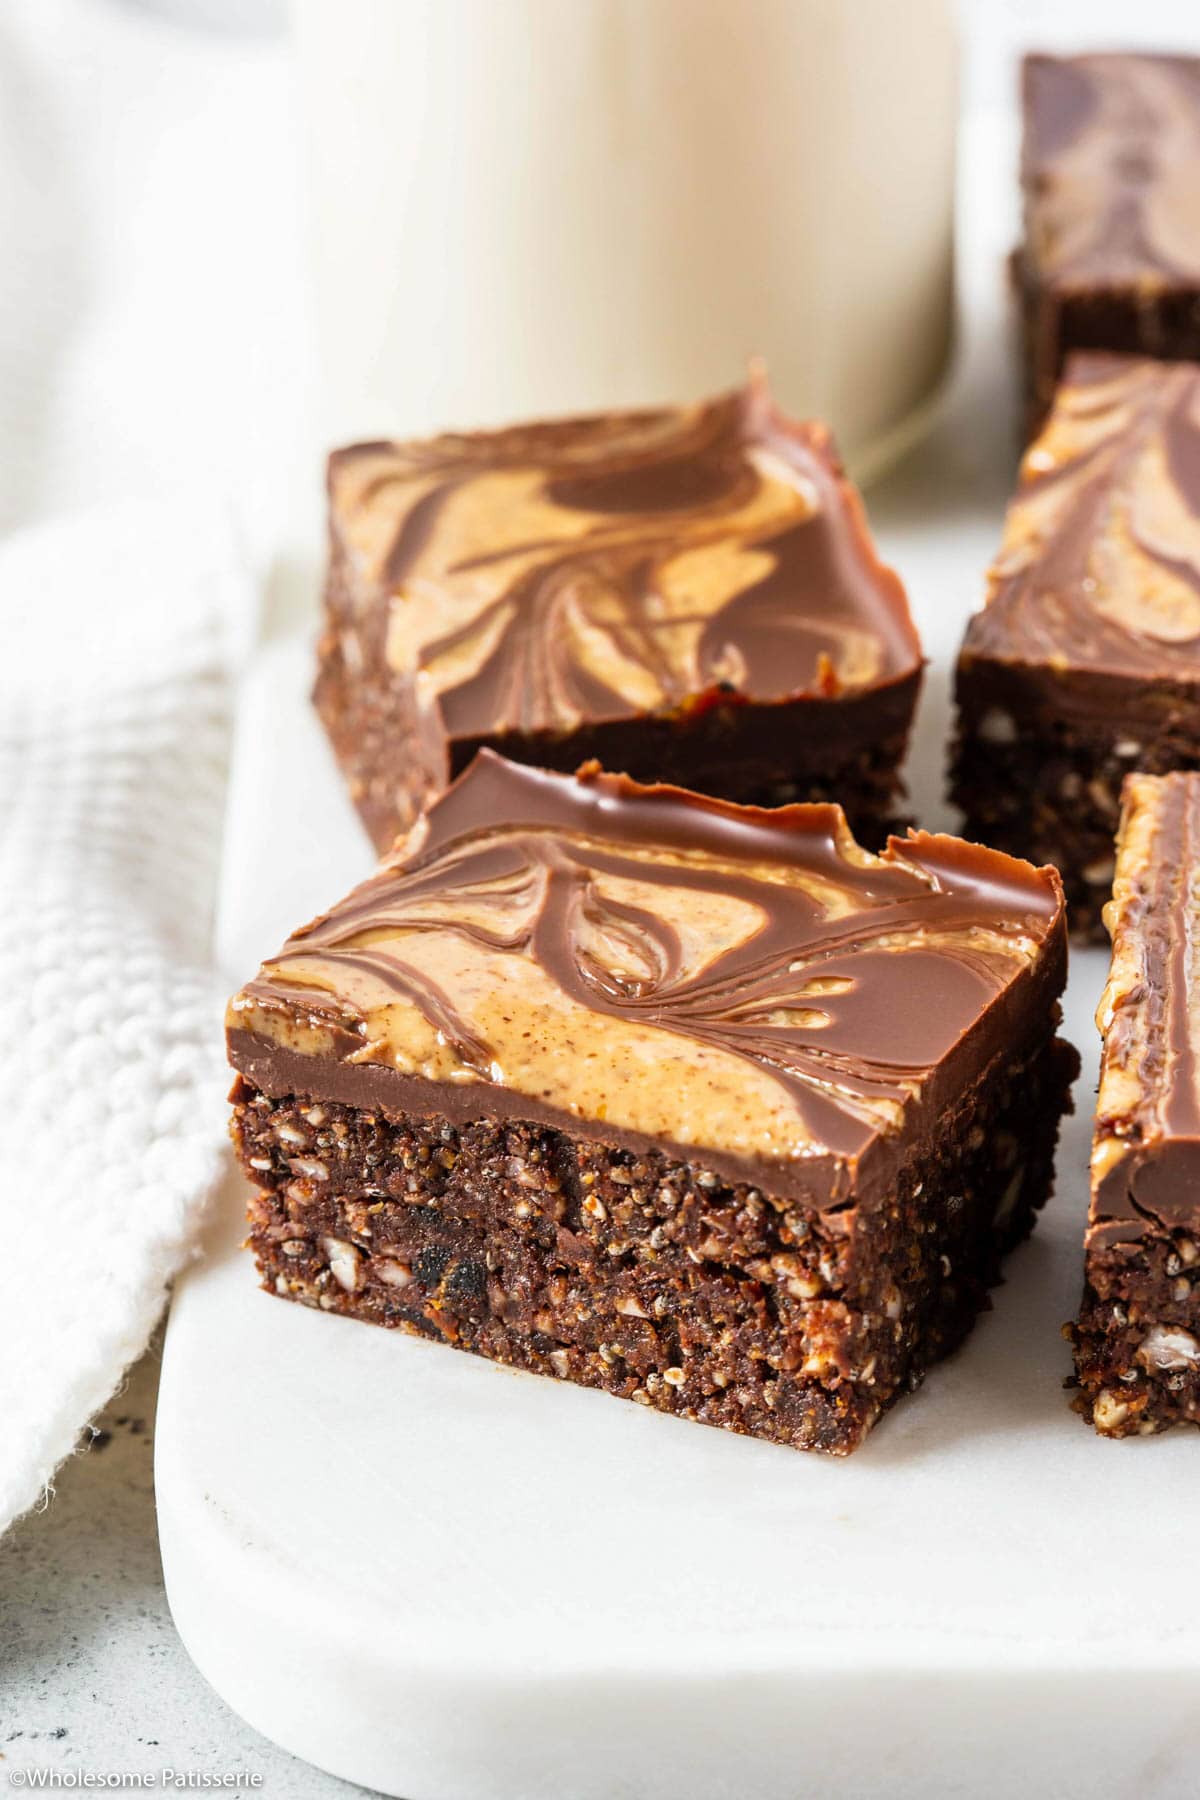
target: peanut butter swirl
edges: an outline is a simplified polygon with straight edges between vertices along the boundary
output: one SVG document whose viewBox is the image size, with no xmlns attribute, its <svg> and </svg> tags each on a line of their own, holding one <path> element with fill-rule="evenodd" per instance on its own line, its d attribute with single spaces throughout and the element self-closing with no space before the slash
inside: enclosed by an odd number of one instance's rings
<svg viewBox="0 0 1200 1800">
<path fill-rule="evenodd" d="M 292 938 L 230 1005 L 228 1020 L 233 1061 L 258 1080 L 332 1094 L 330 1066 L 392 1077 L 362 1092 L 426 1110 L 565 1119 L 592 1134 L 681 1147 L 751 1164 L 809 1169 L 824 1158 L 849 1166 L 871 1146 L 924 1119 L 994 1054 L 1045 1025 L 1063 976 L 1062 899 L 1056 875 L 958 840 L 916 833 L 876 858 L 855 845 L 839 808 L 813 805 L 760 812 L 588 770 L 573 778 L 517 766 L 485 752 L 365 885 Z M 843 1190 L 829 1169 L 822 1178 L 831 1196 Z"/>
<path fill-rule="evenodd" d="M 330 466 L 331 516 L 338 551 L 349 560 L 364 606 L 385 595 L 390 606 L 385 658 L 452 738 L 573 728 L 582 720 L 605 721 L 679 709 L 716 692 L 761 700 L 857 693 L 913 674 L 922 659 L 902 585 L 874 552 L 858 492 L 845 480 L 826 428 L 784 420 L 758 380 L 744 391 L 688 408 L 615 414 L 416 442 L 361 445 L 335 453 Z"/>
<path fill-rule="evenodd" d="M 1067 59 L 1039 55 L 1027 58 L 1024 71 L 1026 126 L 1023 162 L 1027 254 L 1036 273 L 1058 291 L 1136 285 L 1150 289 L 1181 281 L 1195 284 L 1200 274 L 1200 58 L 1123 54 L 1093 54 Z"/>
<path fill-rule="evenodd" d="M 1077 354 L 1070 359 L 1049 420 L 1023 460 L 1019 487 L 1008 512 L 1001 551 L 990 573 L 986 607 L 969 624 L 966 652 L 1068 669 L 1193 681 L 1200 675 L 1200 367 L 1109 355 Z"/>
<path fill-rule="evenodd" d="M 1154 1232 L 1200 1223 L 1200 775 L 1180 773 L 1161 777 L 1134 774 L 1126 780 L 1113 897 L 1104 911 L 1113 944 L 1110 976 L 1095 1017 L 1104 1042 L 1093 1145 L 1090 1244 L 1138 1240 L 1148 1224 Z"/>
</svg>

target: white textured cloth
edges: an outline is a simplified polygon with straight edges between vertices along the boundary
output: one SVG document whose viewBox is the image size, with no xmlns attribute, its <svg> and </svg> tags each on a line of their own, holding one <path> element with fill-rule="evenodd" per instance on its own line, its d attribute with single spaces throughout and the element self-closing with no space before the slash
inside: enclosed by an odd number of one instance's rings
<svg viewBox="0 0 1200 1800">
<path fill-rule="evenodd" d="M 115 507 L 63 524 L 28 529 L 0 546 L 0 1113 L 6 1154 L 0 1189 L 0 1528 L 38 1499 L 85 1424 L 148 1341 L 171 1276 L 187 1252 L 222 1165 L 227 1074 L 221 1047 L 221 998 L 210 958 L 232 716 L 232 671 L 252 630 L 254 601 L 224 519 L 156 503 Z"/>
<path fill-rule="evenodd" d="M 317 519 L 318 465 L 305 429 L 306 321 L 285 44 L 244 30 L 282 8 L 258 0 L 0 0 L 0 231 L 11 252 L 0 269 L 0 967 L 0 1109 L 6 1151 L 0 1198 L 0 1529 L 32 1503 L 148 1338 L 172 1273 L 187 1254 L 224 1152 L 227 1088 L 211 942 L 233 695 L 229 674 L 253 628 L 254 595 L 236 554 L 244 543 L 260 576 L 288 538 L 290 514 Z"/>
</svg>

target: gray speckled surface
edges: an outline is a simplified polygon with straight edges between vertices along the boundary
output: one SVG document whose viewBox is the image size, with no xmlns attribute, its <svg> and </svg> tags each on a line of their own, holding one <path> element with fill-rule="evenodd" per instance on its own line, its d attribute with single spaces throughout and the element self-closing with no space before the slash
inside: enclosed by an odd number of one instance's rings
<svg viewBox="0 0 1200 1800">
<path fill-rule="evenodd" d="M 44 1510 L 26 1516 L 0 1542 L 0 1787 L 39 1767 L 100 1773 L 154 1773 L 158 1791 L 174 1791 L 160 1780 L 164 1767 L 192 1773 L 259 1775 L 262 1784 L 240 1790 L 302 1800 L 358 1794 L 362 1791 L 302 1764 L 261 1737 L 229 1710 L 194 1668 L 176 1636 L 163 1588 L 155 1525 L 152 1446 L 159 1363 L 156 1342 L 97 1422 L 98 1437 L 60 1471 L 54 1498 Z"/>
</svg>

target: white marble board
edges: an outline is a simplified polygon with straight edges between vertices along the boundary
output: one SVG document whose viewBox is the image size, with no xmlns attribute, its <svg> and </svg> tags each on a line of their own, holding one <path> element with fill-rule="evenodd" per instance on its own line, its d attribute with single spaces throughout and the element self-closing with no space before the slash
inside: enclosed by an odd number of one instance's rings
<svg viewBox="0 0 1200 1800">
<path fill-rule="evenodd" d="M 834 1462 L 747 1441 L 266 1298 L 238 1244 L 242 1190 L 234 1177 L 205 1256 L 178 1288 L 167 1335 L 158 1426 L 157 1481 L 163 1560 L 174 1619 L 198 1666 L 227 1701 L 268 1736 L 326 1769 L 409 1800 L 723 1800 L 1034 1794 L 1062 1800 L 1174 1800 L 1192 1792 L 1200 1745 L 1200 1577 L 1194 1517 L 1197 1446 L 1191 1434 L 1116 1444 L 1097 1440 L 1069 1411 L 1061 1385 L 1070 1361 L 1058 1328 L 1077 1305 L 1097 999 L 1105 958 L 1096 951 L 1074 957 L 1066 1028 L 1085 1054 L 1078 1112 L 1061 1141 L 1059 1192 L 969 1342 L 893 1412 L 854 1459 Z M 985 202 L 1012 165 L 1003 126 L 979 120 L 970 136 L 964 186 L 966 341 L 946 416 L 927 444 L 869 495 L 879 539 L 906 578 L 932 663 L 911 768 L 921 819 L 939 822 L 949 664 L 997 534 L 1013 450 L 1000 299 L 1008 210 Z M 232 986 L 302 920 L 367 870 L 369 857 L 307 706 L 309 629 L 263 646 L 243 697 L 220 945 Z"/>
</svg>

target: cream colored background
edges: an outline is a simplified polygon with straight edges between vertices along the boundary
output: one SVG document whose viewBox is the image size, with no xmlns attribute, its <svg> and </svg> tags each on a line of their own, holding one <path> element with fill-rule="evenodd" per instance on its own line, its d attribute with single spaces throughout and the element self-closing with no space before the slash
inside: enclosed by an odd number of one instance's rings
<svg viewBox="0 0 1200 1800">
<path fill-rule="evenodd" d="M 303 127 L 311 186 L 310 234 L 316 281 L 320 426 L 334 442 L 694 398 L 737 385 L 751 356 L 765 356 L 778 397 L 793 413 L 835 420 L 840 442 L 858 464 L 877 463 L 938 383 L 950 345 L 955 52 L 950 0 L 545 0 L 296 0 Z"/>
</svg>

